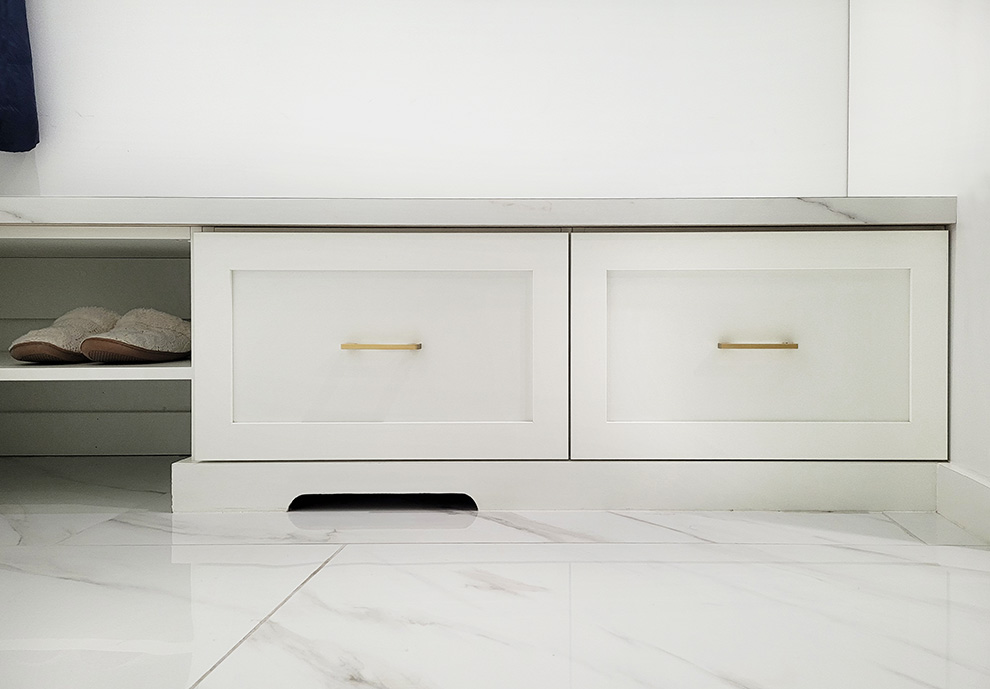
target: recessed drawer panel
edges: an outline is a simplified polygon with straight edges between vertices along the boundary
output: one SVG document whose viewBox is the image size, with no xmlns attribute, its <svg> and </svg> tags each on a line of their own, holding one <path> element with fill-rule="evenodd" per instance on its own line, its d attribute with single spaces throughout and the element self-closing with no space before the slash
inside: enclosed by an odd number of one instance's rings
<svg viewBox="0 0 990 689">
<path fill-rule="evenodd" d="M 811 270 L 748 270 L 608 271 L 607 421 L 910 421 L 910 273 L 909 269 Z"/>
<path fill-rule="evenodd" d="M 576 234 L 572 241 L 572 456 L 577 459 L 946 459 L 947 435 L 947 235 L 943 231 L 787 231 Z"/>
<path fill-rule="evenodd" d="M 234 271 L 233 276 L 233 422 L 529 422 L 533 421 L 532 271 Z"/>
<path fill-rule="evenodd" d="M 195 318 L 194 457 L 207 460 L 392 459 L 563 459 L 567 458 L 567 235 L 560 233 L 204 233 L 194 238 Z"/>
</svg>

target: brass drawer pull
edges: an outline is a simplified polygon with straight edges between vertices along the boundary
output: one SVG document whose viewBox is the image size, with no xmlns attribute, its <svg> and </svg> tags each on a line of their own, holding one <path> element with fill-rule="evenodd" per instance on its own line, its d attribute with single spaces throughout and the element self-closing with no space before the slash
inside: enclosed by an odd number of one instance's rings
<svg viewBox="0 0 990 689">
<path fill-rule="evenodd" d="M 799 348 L 797 343 L 788 342 L 774 343 L 737 343 L 719 342 L 717 346 L 720 349 L 786 349 L 795 350 Z"/>
<path fill-rule="evenodd" d="M 342 350 L 422 350 L 422 343 L 400 344 L 373 344 L 351 343 L 342 343 L 340 346 Z"/>
</svg>

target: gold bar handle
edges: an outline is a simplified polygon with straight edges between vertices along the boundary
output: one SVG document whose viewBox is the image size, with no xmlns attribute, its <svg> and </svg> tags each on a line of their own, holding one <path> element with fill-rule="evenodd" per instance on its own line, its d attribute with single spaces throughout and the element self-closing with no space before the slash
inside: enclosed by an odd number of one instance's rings
<svg viewBox="0 0 990 689">
<path fill-rule="evenodd" d="M 739 343 L 719 342 L 717 346 L 720 349 L 782 349 L 795 350 L 799 348 L 797 343 L 788 342 L 774 343 Z"/>
<path fill-rule="evenodd" d="M 374 344 L 352 343 L 342 343 L 340 346 L 342 350 L 422 350 L 422 343 L 400 344 Z"/>
</svg>

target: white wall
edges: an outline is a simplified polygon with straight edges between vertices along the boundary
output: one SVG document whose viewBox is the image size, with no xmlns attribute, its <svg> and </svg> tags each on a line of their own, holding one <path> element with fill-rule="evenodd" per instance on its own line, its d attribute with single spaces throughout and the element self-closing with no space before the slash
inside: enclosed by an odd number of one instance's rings
<svg viewBox="0 0 990 689">
<path fill-rule="evenodd" d="M 955 195 L 957 190 L 958 127 L 956 121 L 960 87 L 955 44 L 958 32 L 958 0 L 852 0 L 850 4 L 850 52 L 849 195 Z"/>
<path fill-rule="evenodd" d="M 33 155 L 0 157 L 1 194 L 387 197 L 484 196 L 534 197 L 826 196 L 846 193 L 847 0 L 361 0 L 31 0 L 29 4 L 43 142 Z"/>
<path fill-rule="evenodd" d="M 953 255 L 954 265 L 952 350 L 952 431 L 950 437 L 952 457 L 957 464 L 980 475 L 990 485 L 990 360 L 986 344 L 990 341 L 990 196 L 990 4 L 982 0 L 968 0 L 962 4 L 956 48 L 957 66 L 960 82 L 960 94 L 956 110 L 960 142 L 957 161 L 959 208 Z"/>
<path fill-rule="evenodd" d="M 851 9 L 850 195 L 914 195 L 945 194 L 958 196 L 958 223 L 952 235 L 952 286 L 950 454 L 951 463 L 990 482 L 990 360 L 986 349 L 990 338 L 990 170 L 990 4 L 984 0 L 852 0 Z"/>
</svg>

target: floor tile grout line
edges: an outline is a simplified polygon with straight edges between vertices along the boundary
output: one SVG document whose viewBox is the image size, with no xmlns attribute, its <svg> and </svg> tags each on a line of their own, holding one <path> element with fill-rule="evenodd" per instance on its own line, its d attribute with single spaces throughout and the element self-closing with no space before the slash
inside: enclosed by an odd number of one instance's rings
<svg viewBox="0 0 990 689">
<path fill-rule="evenodd" d="M 976 540 L 980 541 L 980 544 L 972 547 L 990 547 L 990 541 L 974 533 L 962 525 L 936 512 L 935 513 L 939 518 L 944 519 L 960 530 Z"/>
<path fill-rule="evenodd" d="M 647 540 L 584 540 L 562 541 L 539 540 L 529 541 L 501 540 L 466 541 L 358 541 L 341 544 L 341 549 L 345 546 L 364 547 L 399 546 L 610 546 L 646 546 L 700 546 L 704 545 L 723 546 L 731 545 L 740 546 L 762 545 L 773 546 L 852 546 L 889 545 L 872 541 L 831 542 L 802 540 L 710 540 L 682 531 L 644 521 L 642 523 L 686 535 L 697 540 L 689 541 Z M 157 543 L 95 543 L 69 544 L 59 543 L 0 544 L 0 548 L 48 548 L 57 547 L 65 549 L 102 548 L 154 548 L 167 547 L 171 544 Z M 201 542 L 179 545 L 184 548 L 244 547 L 272 547 L 309 548 L 316 549 L 327 544 L 316 542 L 286 543 L 254 542 L 243 543 L 223 542 L 219 543 Z M 925 542 L 902 526 L 897 525 L 913 539 L 909 542 L 892 542 L 890 546 L 949 546 L 990 548 L 990 543 L 983 542 L 975 544 L 937 544 Z"/>
<path fill-rule="evenodd" d="M 246 634 L 188 688 L 195 689 L 245 642 L 265 624 L 304 586 L 318 574 L 338 555 L 346 548 L 347 544 L 344 544 L 313 571 L 278 604 L 268 613 Z"/>
<path fill-rule="evenodd" d="M 638 522 L 654 526 L 669 531 L 690 537 L 702 543 L 717 544 L 720 542 L 704 538 L 688 532 L 652 522 L 636 517 L 616 511 L 610 511 L 611 514 Z"/>
<path fill-rule="evenodd" d="M 914 567 L 931 564 L 927 562 L 913 561 L 859 561 L 800 559 L 750 559 L 736 558 L 714 559 L 684 559 L 652 560 L 620 559 L 606 560 L 584 560 L 580 561 L 565 559 L 531 561 L 475 560 L 461 562 L 448 560 L 351 562 L 338 566 L 342 568 L 349 567 L 383 566 L 394 567 L 414 566 L 489 565 L 543 564 L 554 565 L 662 565 L 782 565 L 809 566 L 813 565 L 855 567 L 874 567 L 879 565 L 893 567 Z M 965 546 L 968 548 L 990 552 L 990 546 Z M 852 545 L 850 549 L 865 555 L 871 555 L 871 551 L 858 549 Z M 949 546 L 930 546 L 934 548 L 946 548 Z M 888 556 L 886 552 L 877 555 Z M 918 547 L 913 545 L 900 547 Z"/>
<path fill-rule="evenodd" d="M 768 548 L 772 549 L 789 548 L 823 548 L 833 550 L 852 550 L 868 555 L 889 556 L 885 550 L 945 548 L 961 547 L 990 551 L 990 545 L 978 546 L 943 546 L 917 542 L 903 543 L 852 543 L 764 542 L 720 542 L 711 541 L 699 543 L 658 543 L 650 542 L 600 543 L 553 543 L 543 542 L 535 543 L 453 543 L 429 544 L 454 546 L 473 545 L 497 546 L 518 545 L 527 547 L 588 546 L 594 547 L 606 545 L 667 548 L 685 546 L 710 548 Z M 506 564 L 537 563 L 542 564 L 593 563 L 597 564 L 691 562 L 716 564 L 747 563 L 757 563 L 763 560 L 732 558 L 721 560 L 697 559 L 645 560 L 625 557 L 605 560 L 544 559 L 536 560 L 475 559 L 459 561 L 446 560 L 357 560 L 345 561 L 337 567 L 365 567 L 371 565 L 392 567 L 397 565 L 494 564 Z M 412 543 L 359 543 L 350 545 L 360 551 L 362 546 L 392 546 L 421 545 Z M 825 562 L 818 560 L 775 560 L 771 562 L 804 562 L 808 563 Z M 878 564 L 871 562 L 835 562 L 831 564 Z M 878 547 L 884 550 L 871 550 Z M 898 562 L 885 564 L 903 564 Z M 761 557 L 767 553 L 760 553 Z"/>
<path fill-rule="evenodd" d="M 921 544 L 926 545 L 934 545 L 928 543 L 922 538 L 908 529 L 907 527 L 903 525 L 884 511 L 885 512 L 880 512 L 885 518 Z"/>
</svg>

